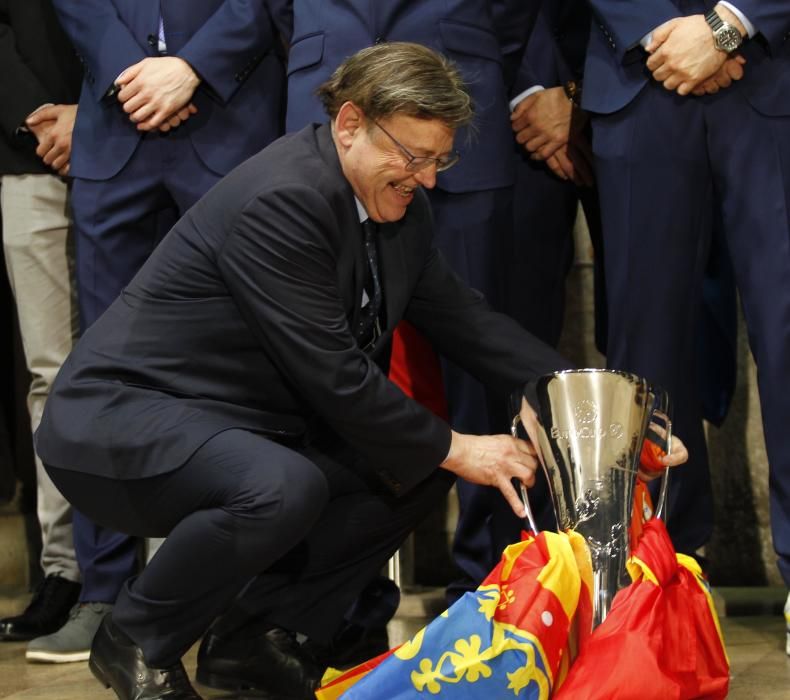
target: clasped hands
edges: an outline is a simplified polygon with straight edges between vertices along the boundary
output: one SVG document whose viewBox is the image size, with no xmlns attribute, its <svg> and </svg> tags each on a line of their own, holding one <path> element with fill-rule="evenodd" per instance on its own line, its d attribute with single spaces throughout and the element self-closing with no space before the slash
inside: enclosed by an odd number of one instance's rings
<svg viewBox="0 0 790 700">
<path fill-rule="evenodd" d="M 671 19 L 654 30 L 650 42 L 645 48 L 648 53 L 647 66 L 656 81 L 660 82 L 667 90 L 676 91 L 680 96 L 711 94 L 728 87 L 735 81 L 743 78 L 745 59 L 742 55 L 730 55 L 715 48 L 711 29 L 702 14 Z M 745 31 L 737 17 L 725 8 L 716 7 L 726 20 L 737 27 L 743 35 Z"/>
<path fill-rule="evenodd" d="M 563 87 L 554 87 L 534 92 L 519 102 L 511 116 L 511 124 L 517 142 L 523 146 L 533 160 L 544 161 L 549 169 L 560 179 L 572 181 L 580 185 L 591 185 L 593 180 L 592 171 L 592 152 L 588 141 L 584 135 L 583 128 L 586 122 L 586 115 L 569 100 Z"/>
<path fill-rule="evenodd" d="M 190 65 L 181 58 L 173 56 L 148 57 L 129 67 L 120 74 L 114 83 L 121 89 L 115 94 L 124 111 L 140 131 L 150 131 L 157 130 L 165 132 L 180 125 L 198 111 L 192 102 L 193 93 L 200 83 L 200 79 Z"/>
</svg>

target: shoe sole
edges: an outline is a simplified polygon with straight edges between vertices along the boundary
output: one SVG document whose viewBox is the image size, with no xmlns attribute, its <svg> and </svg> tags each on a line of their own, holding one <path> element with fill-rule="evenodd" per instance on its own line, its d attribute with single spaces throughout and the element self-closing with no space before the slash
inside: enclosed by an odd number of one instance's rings
<svg viewBox="0 0 790 700">
<path fill-rule="evenodd" d="M 43 663 L 66 663 L 88 661 L 91 651 L 87 650 L 76 652 L 51 652 L 47 651 L 27 650 L 25 656 L 27 661 Z"/>
<path fill-rule="evenodd" d="M 201 684 L 208 687 L 222 690 L 245 691 L 261 691 L 262 689 L 255 685 L 235 677 L 223 675 L 205 671 L 198 667 L 196 671 L 196 680 Z"/>
<path fill-rule="evenodd" d="M 265 689 L 259 685 L 250 683 L 237 677 L 223 675 L 205 671 L 198 667 L 195 676 L 197 682 L 202 685 L 213 689 L 234 691 L 242 693 L 249 692 L 257 700 L 302 700 L 303 695 L 298 696 L 284 695 L 281 690 L 275 692 Z"/>
<path fill-rule="evenodd" d="M 30 641 L 40 636 L 44 636 L 58 630 L 54 630 L 49 632 L 42 632 L 35 634 L 22 634 L 6 633 L 0 634 L 0 642 L 13 642 Z"/>
<path fill-rule="evenodd" d="M 106 676 L 104 672 L 96 662 L 94 658 L 89 657 L 88 664 L 89 669 L 93 675 L 104 687 L 108 689 L 112 687 L 110 682 L 106 680 Z M 113 687 L 113 689 L 120 698 L 121 694 Z"/>
</svg>

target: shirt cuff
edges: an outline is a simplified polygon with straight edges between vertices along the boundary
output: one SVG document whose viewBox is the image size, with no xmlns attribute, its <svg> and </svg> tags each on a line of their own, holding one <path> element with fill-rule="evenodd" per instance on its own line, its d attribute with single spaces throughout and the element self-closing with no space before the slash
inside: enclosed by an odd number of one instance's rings
<svg viewBox="0 0 790 700">
<path fill-rule="evenodd" d="M 511 100 L 510 99 L 509 105 L 510 111 L 513 112 L 516 108 L 519 103 L 532 94 L 545 89 L 545 87 L 541 85 L 535 85 L 525 90 Z"/>
<path fill-rule="evenodd" d="M 751 38 L 757 33 L 756 28 L 742 12 L 730 2 L 723 0 L 718 3 L 727 8 L 736 15 L 746 30 L 747 36 Z"/>
</svg>

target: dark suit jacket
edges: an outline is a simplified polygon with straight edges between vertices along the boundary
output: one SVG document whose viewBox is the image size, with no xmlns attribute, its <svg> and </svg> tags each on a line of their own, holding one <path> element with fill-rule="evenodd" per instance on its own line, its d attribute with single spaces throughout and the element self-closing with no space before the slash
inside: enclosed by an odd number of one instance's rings
<svg viewBox="0 0 790 700">
<path fill-rule="evenodd" d="M 382 41 L 409 41 L 426 45 L 446 55 L 456 63 L 469 86 L 474 101 L 476 134 L 461 129 L 456 138 L 456 146 L 462 155 L 459 165 L 438 176 L 438 187 L 450 192 L 478 191 L 513 185 L 513 136 L 509 119 L 508 105 L 513 79 L 538 8 L 537 3 L 520 0 L 434 0 L 418 2 L 411 0 L 329 0 L 294 0 L 293 5 L 293 31 L 288 62 L 288 100 L 286 131 L 294 131 L 311 122 L 320 122 L 327 118 L 314 92 L 348 56 L 363 48 Z"/>
<path fill-rule="evenodd" d="M 582 76 L 590 25 L 590 12 L 585 0 L 546 0 L 539 3 L 540 11 L 528 39 L 528 43 L 518 71 L 513 91 L 516 95 L 533 86 L 540 84 L 547 88 L 561 85 L 571 79 L 579 80 Z"/>
<path fill-rule="evenodd" d="M 617 111 L 630 102 L 651 78 L 645 64 L 645 53 L 639 44 L 641 38 L 670 18 L 708 11 L 715 4 L 715 0 L 657 0 L 624 3 L 620 0 L 589 0 L 595 15 L 591 33 L 585 70 L 585 87 L 582 106 L 589 111 L 607 114 Z M 758 37 L 744 43 L 742 51 L 747 59 L 744 79 L 735 85 L 758 112 L 770 116 L 790 115 L 790 4 L 785 0 L 734 0 L 733 2 L 759 30 Z"/>
<path fill-rule="evenodd" d="M 32 135 L 20 136 L 15 132 L 28 115 L 43 104 L 77 104 L 81 74 L 81 67 L 69 41 L 59 24 L 50 0 L 0 0 L 0 107 L 0 174 L 53 173 L 35 154 L 36 140 Z"/>
<path fill-rule="evenodd" d="M 377 364 L 399 319 L 407 318 L 446 355 L 504 393 L 534 376 L 569 364 L 505 316 L 490 311 L 482 297 L 462 284 L 432 245 L 430 210 L 425 195 L 418 195 L 400 222 L 380 226 L 379 257 L 385 307 L 385 331 L 373 358 L 359 350 L 351 332 L 361 296 L 364 266 L 361 228 L 352 190 L 343 176 L 328 126 L 312 126 L 279 140 L 229 174 L 176 224 L 121 296 L 81 339 L 55 381 L 37 437 L 38 454 L 49 465 L 124 479 L 150 476 L 176 469 L 211 435 L 234 426 L 274 436 L 299 435 L 316 419 L 326 423 L 365 457 L 366 464 L 396 493 L 409 489 L 437 467 L 449 450 L 450 430 L 446 423 L 398 390 Z"/>
<path fill-rule="evenodd" d="M 222 175 L 281 135 L 283 67 L 277 52 L 280 46 L 265 0 L 161 0 L 168 54 L 185 59 L 203 80 L 192 101 L 199 110 L 180 129 L 187 130 L 197 155 L 211 171 Z M 92 180 L 107 180 L 120 171 L 134 151 L 142 135 L 123 112 L 116 99 L 105 97 L 120 72 L 146 57 L 157 55 L 160 0 L 54 0 L 55 7 L 85 66 L 85 76 L 74 135 L 71 175 Z"/>
</svg>

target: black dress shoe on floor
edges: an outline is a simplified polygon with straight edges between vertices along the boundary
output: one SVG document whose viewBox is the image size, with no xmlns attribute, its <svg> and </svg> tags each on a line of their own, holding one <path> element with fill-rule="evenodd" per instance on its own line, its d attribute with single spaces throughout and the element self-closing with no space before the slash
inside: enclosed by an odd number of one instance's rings
<svg viewBox="0 0 790 700">
<path fill-rule="evenodd" d="M 149 667 L 146 663 L 141 649 L 112 622 L 111 614 L 107 614 L 103 619 L 93 640 L 89 662 L 89 667 L 94 676 L 107 688 L 112 687 L 120 700 L 202 700 L 191 685 L 185 670 L 180 662 L 170 667 L 161 669 Z"/>
<path fill-rule="evenodd" d="M 390 649 L 388 634 L 386 626 L 369 629 L 353 623 L 347 623 L 335 636 L 329 645 L 318 644 L 308 640 L 304 645 L 305 649 L 323 666 L 344 670 L 350 668 L 380 655 Z"/>
<path fill-rule="evenodd" d="M 238 691 L 249 691 L 256 697 L 280 700 L 315 700 L 315 691 L 319 686 L 324 669 L 298 644 L 293 634 L 279 627 L 259 628 L 250 627 L 237 630 L 225 637 L 209 631 L 204 637 L 199 650 L 196 678 L 200 684 L 213 688 Z"/>
<path fill-rule="evenodd" d="M 0 619 L 0 641 L 28 641 L 40 636 L 52 634 L 62 627 L 68 619 L 70 610 L 77 602 L 81 588 L 81 584 L 70 581 L 58 575 L 49 575 L 38 585 L 29 604 L 22 614 L 16 616 Z"/>
</svg>

